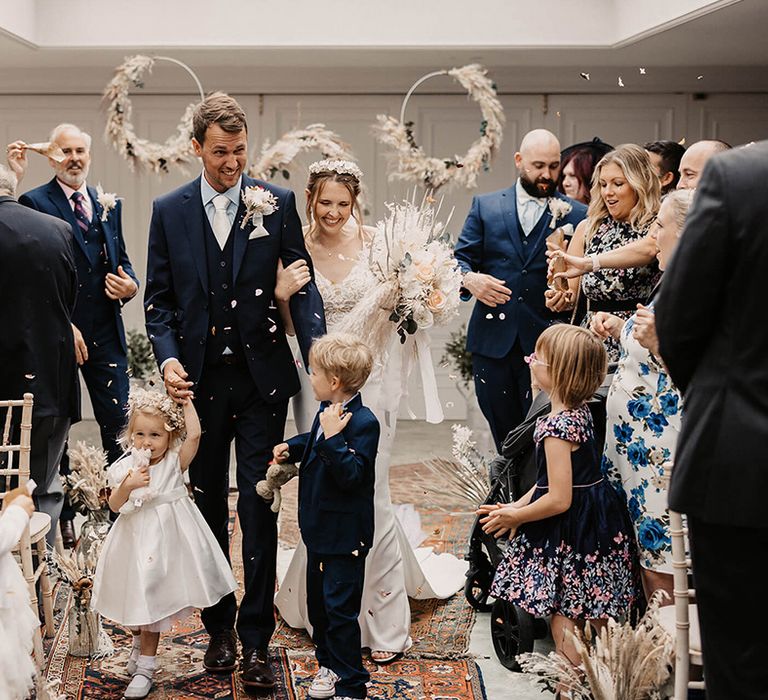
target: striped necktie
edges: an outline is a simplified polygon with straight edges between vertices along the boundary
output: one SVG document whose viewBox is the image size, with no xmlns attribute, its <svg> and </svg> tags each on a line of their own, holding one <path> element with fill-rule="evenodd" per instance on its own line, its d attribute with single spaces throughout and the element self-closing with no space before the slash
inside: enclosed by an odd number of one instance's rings
<svg viewBox="0 0 768 700">
<path fill-rule="evenodd" d="M 81 192 L 77 191 L 71 195 L 71 198 L 74 202 L 74 213 L 79 227 L 84 237 L 90 227 L 90 222 L 83 203 L 84 196 Z"/>
</svg>

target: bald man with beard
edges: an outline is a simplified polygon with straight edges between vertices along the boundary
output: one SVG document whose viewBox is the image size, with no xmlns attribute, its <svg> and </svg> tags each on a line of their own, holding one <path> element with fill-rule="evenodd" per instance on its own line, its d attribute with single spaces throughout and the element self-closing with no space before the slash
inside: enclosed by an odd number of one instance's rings
<svg viewBox="0 0 768 700">
<path fill-rule="evenodd" d="M 560 168 L 560 145 L 556 135 L 544 129 L 536 129 L 525 135 L 514 157 L 519 176 L 511 187 L 500 191 L 475 196 L 455 249 L 455 255 L 463 274 L 462 300 L 476 299 L 467 332 L 467 350 L 472 354 L 474 381 L 479 405 L 489 425 L 498 451 L 507 433 L 523 420 L 530 404 L 530 373 L 524 358 L 533 352 L 537 338 L 545 328 L 564 316 L 548 310 L 545 305 L 547 282 L 546 238 L 553 230 L 553 209 L 563 211 L 556 219 L 556 226 L 571 224 L 574 228 L 586 215 L 586 206 L 555 191 Z"/>
</svg>

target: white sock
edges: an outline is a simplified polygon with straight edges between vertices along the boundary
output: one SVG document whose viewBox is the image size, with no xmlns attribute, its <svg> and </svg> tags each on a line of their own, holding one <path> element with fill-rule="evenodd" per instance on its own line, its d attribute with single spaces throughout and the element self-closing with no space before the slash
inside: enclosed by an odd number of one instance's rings
<svg viewBox="0 0 768 700">
<path fill-rule="evenodd" d="M 147 671 L 152 672 L 156 669 L 156 656 L 148 656 L 140 655 L 138 658 L 138 666 Z"/>
</svg>

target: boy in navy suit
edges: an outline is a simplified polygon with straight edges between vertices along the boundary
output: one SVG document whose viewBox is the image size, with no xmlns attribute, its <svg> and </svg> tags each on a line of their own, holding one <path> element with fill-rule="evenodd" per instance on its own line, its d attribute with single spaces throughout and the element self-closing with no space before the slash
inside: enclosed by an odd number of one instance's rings
<svg viewBox="0 0 768 700">
<path fill-rule="evenodd" d="M 359 391 L 369 376 L 373 363 L 369 348 L 351 334 L 331 333 L 315 341 L 309 351 L 310 379 L 315 397 L 322 403 L 310 431 L 275 446 L 273 452 L 274 462 L 301 461 L 299 487 L 299 525 L 307 550 L 307 602 L 319 669 L 308 693 L 313 698 L 365 698 L 369 675 L 362 664 L 360 627 L 358 623 L 364 579 L 365 558 L 373 542 L 374 526 L 374 477 L 380 427 L 375 415 L 363 405 Z"/>
</svg>

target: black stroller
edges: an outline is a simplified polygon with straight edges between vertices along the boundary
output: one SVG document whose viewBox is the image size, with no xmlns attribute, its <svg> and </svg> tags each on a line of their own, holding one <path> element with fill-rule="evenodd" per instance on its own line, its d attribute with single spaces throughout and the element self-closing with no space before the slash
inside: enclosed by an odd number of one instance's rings
<svg viewBox="0 0 768 700">
<path fill-rule="evenodd" d="M 534 640 L 546 638 L 549 626 L 545 619 L 536 618 L 526 611 L 505 600 L 489 600 L 492 579 L 503 554 L 507 540 L 484 533 L 478 517 L 474 521 L 465 558 L 469 562 L 464 591 L 467 600 L 475 610 L 491 613 L 491 636 L 494 649 L 502 665 L 513 671 L 521 670 L 515 656 L 533 650 Z M 541 391 L 536 397 L 524 421 L 508 434 L 503 444 L 501 453 L 489 465 L 490 490 L 484 503 L 510 502 L 522 496 L 532 487 L 536 480 L 535 447 L 533 436 L 537 418 L 549 412 L 550 404 L 547 395 Z M 594 420 L 596 444 L 600 445 L 604 442 L 606 420 L 605 402 L 614 367 L 610 367 L 608 376 L 589 403 Z"/>
</svg>

